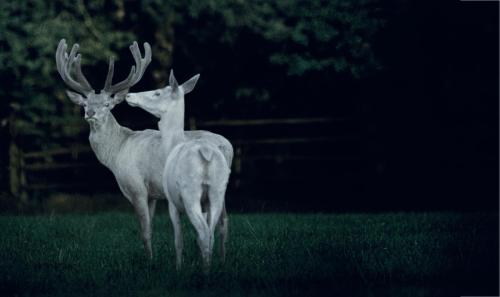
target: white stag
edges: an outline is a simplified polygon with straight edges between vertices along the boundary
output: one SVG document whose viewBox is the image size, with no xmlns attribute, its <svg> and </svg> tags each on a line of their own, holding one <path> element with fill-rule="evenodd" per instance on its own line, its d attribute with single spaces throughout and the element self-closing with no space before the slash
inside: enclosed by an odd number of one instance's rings
<svg viewBox="0 0 500 297">
<path fill-rule="evenodd" d="M 97 95 L 84 76 L 81 70 L 81 57 L 77 53 L 79 48 L 78 43 L 74 45 L 69 55 L 66 53 L 67 45 L 64 39 L 59 42 L 56 54 L 57 69 L 63 80 L 69 88 L 77 92 L 67 91 L 68 96 L 72 102 L 84 107 L 86 119 L 90 126 L 89 142 L 99 161 L 112 171 L 123 194 L 132 204 L 139 221 L 141 229 L 141 235 L 148 258 L 152 259 L 152 250 L 151 246 L 152 228 L 151 224 L 155 211 L 157 199 L 165 199 L 161 177 L 166 159 L 166 152 L 157 149 L 161 144 L 161 133 L 157 130 L 133 131 L 125 127 L 120 126 L 112 114 L 111 109 L 116 105 L 124 100 L 129 88 L 139 81 L 151 59 L 151 52 L 149 44 L 144 43 L 146 57 L 142 58 L 137 42 L 130 46 L 136 65 L 132 67 L 129 76 L 122 82 L 112 85 L 112 80 L 114 69 L 114 63 L 111 58 L 104 89 Z M 231 145 L 224 137 L 205 131 L 190 131 L 185 133 L 186 139 L 203 139 L 221 148 L 230 164 L 233 154 Z M 75 79 L 69 74 L 74 71 Z"/>
<path fill-rule="evenodd" d="M 170 78 L 170 85 L 160 90 L 140 93 L 129 93 L 126 97 L 127 102 L 132 106 L 137 106 L 160 118 L 159 127 L 162 137 L 163 149 L 168 155 L 163 173 L 163 186 L 169 202 L 169 211 L 174 230 L 176 253 L 176 265 L 177 269 L 181 268 L 183 243 L 181 226 L 179 214 L 185 212 L 197 233 L 198 244 L 201 251 L 205 272 L 208 272 L 214 241 L 214 233 L 216 225 L 220 225 L 221 251 L 224 259 L 224 247 L 227 229 L 227 220 L 224 209 L 224 197 L 230 172 L 230 168 L 223 155 L 213 144 L 202 139 L 196 140 L 187 140 L 184 135 L 184 95 L 192 91 L 198 79 L 198 74 L 180 86 L 171 71 Z"/>
</svg>

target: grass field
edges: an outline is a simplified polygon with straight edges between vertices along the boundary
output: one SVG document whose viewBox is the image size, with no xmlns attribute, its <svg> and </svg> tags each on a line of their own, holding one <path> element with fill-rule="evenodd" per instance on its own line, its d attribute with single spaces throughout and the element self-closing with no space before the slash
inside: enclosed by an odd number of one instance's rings
<svg viewBox="0 0 500 297">
<path fill-rule="evenodd" d="M 175 273 L 173 239 L 170 223 L 166 215 L 156 216 L 154 224 L 154 261 L 150 263 L 146 260 L 138 233 L 138 224 L 134 216 L 128 213 L 103 213 L 88 215 L 22 216 L 0 216 L 1 239 L 0 248 L 0 296 L 7 296 L 287 296 L 427 296 L 498 295 L 498 216 L 494 213 L 406 213 L 384 214 L 231 214 L 227 262 L 222 266 L 215 253 L 211 276 L 206 280 L 201 273 L 198 251 L 191 226 L 185 220 L 185 266 L 180 273 Z"/>
</svg>

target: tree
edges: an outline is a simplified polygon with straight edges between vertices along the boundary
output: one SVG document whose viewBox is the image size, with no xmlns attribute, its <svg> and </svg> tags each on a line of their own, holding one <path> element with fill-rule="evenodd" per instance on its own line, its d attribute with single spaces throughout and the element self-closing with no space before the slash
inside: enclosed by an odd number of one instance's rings
<svg viewBox="0 0 500 297">
<path fill-rule="evenodd" d="M 79 108 L 74 106 L 65 98 L 64 87 L 56 71 L 54 57 L 56 47 L 60 38 L 66 38 L 70 44 L 76 42 L 82 44 L 81 50 L 85 66 L 93 65 L 116 53 L 116 49 L 127 46 L 135 37 L 133 33 L 123 30 L 117 30 L 115 23 L 120 23 L 115 13 L 110 19 L 105 12 L 104 1 L 91 1 L 85 6 L 82 1 L 53 1 L 55 2 L 21 0 L 13 2 L 9 1 L 0 3 L 0 51 L 1 78 L 3 86 L 0 90 L 2 101 L 3 118 L 10 115 L 16 119 L 10 123 L 12 130 L 32 136 L 33 145 L 43 147 L 57 142 L 57 138 L 74 135 L 81 129 Z M 10 110 L 7 115 L 4 110 Z"/>
<path fill-rule="evenodd" d="M 380 66 L 372 47 L 376 34 L 385 23 L 375 0 L 352 1 L 290 0 L 268 1 L 244 1 L 220 0 L 215 1 L 178 1 L 174 6 L 175 14 L 173 27 L 175 36 L 173 58 L 175 68 L 190 68 L 202 72 L 201 86 L 212 101 L 200 104 L 200 113 L 215 109 L 221 116 L 244 109 L 247 115 L 254 116 L 268 112 L 275 115 L 280 110 L 286 109 L 294 112 L 294 102 L 306 96 L 314 102 L 331 99 L 324 97 L 338 77 L 353 81 L 377 70 Z"/>
<path fill-rule="evenodd" d="M 171 64 L 187 76 L 194 71 L 202 72 L 201 87 L 210 99 L 196 106 L 207 113 L 218 111 L 219 116 L 236 105 L 254 106 L 255 112 L 267 108 L 263 105 L 272 100 L 278 107 L 282 98 L 299 97 L 310 88 L 318 75 L 324 76 L 318 84 L 328 84 L 327 76 L 336 75 L 358 78 L 377 68 L 378 64 L 371 46 L 374 36 L 383 23 L 377 13 L 376 0 L 348 1 L 297 0 L 259 1 L 214 0 L 210 1 L 153 0 L 145 1 L 60 0 L 47 3 L 41 0 L 21 0 L 13 2 L 5 1 L 0 4 L 0 74 L 1 117 L 15 119 L 10 122 L 12 130 L 30 136 L 30 145 L 41 147 L 58 145 L 61 138 L 73 138 L 85 127 L 78 108 L 65 99 L 64 86 L 55 68 L 54 53 L 59 39 L 66 38 L 69 44 L 76 42 L 81 44 L 84 72 L 90 73 L 91 84 L 98 90 L 102 82 L 109 56 L 130 58 L 126 48 L 133 40 L 148 41 L 153 45 L 153 62 L 147 75 L 155 81 L 147 86 L 164 85 Z M 124 75 L 130 65 L 124 62 Z"/>
</svg>

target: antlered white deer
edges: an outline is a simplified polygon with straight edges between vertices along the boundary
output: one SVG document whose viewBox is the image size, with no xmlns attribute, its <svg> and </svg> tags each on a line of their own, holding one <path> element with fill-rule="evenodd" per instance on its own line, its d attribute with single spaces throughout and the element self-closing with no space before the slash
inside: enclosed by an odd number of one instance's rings
<svg viewBox="0 0 500 297">
<path fill-rule="evenodd" d="M 81 71 L 81 57 L 78 53 L 79 45 L 74 44 L 68 56 L 66 40 L 62 39 L 58 46 L 56 54 L 57 69 L 63 80 L 72 91 L 67 90 L 67 95 L 74 103 L 84 107 L 85 119 L 90 125 L 89 142 L 99 161 L 112 171 L 123 194 L 132 204 L 140 223 L 142 238 L 148 258 L 152 258 L 151 238 L 152 234 L 151 223 L 155 212 L 156 200 L 166 198 L 162 183 L 162 176 L 169 151 L 157 149 L 163 144 L 160 132 L 156 130 L 133 131 L 125 127 L 120 126 L 111 112 L 112 108 L 124 100 L 128 90 L 140 80 L 151 59 L 151 50 L 148 43 L 144 43 L 145 55 L 143 59 L 136 41 L 130 47 L 136 65 L 132 67 L 130 73 L 126 79 L 116 84 L 112 85 L 114 62 L 110 59 L 108 72 L 103 89 L 97 95 Z M 209 144 L 223 154 L 226 167 L 230 166 L 233 155 L 232 145 L 222 136 L 206 131 L 183 131 L 182 136 L 187 140 L 199 140 Z M 227 226 L 222 224 L 227 221 L 221 219 L 220 230 L 226 234 Z M 222 216 L 226 218 L 225 209 Z"/>
</svg>

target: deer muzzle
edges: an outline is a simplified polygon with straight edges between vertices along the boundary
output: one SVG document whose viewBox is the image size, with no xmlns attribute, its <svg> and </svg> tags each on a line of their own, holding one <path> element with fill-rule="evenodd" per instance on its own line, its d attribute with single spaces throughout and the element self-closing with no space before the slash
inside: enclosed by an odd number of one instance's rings
<svg viewBox="0 0 500 297">
<path fill-rule="evenodd" d="M 86 112 L 87 118 L 93 117 L 95 115 L 95 111 L 93 110 L 89 110 Z"/>
</svg>

